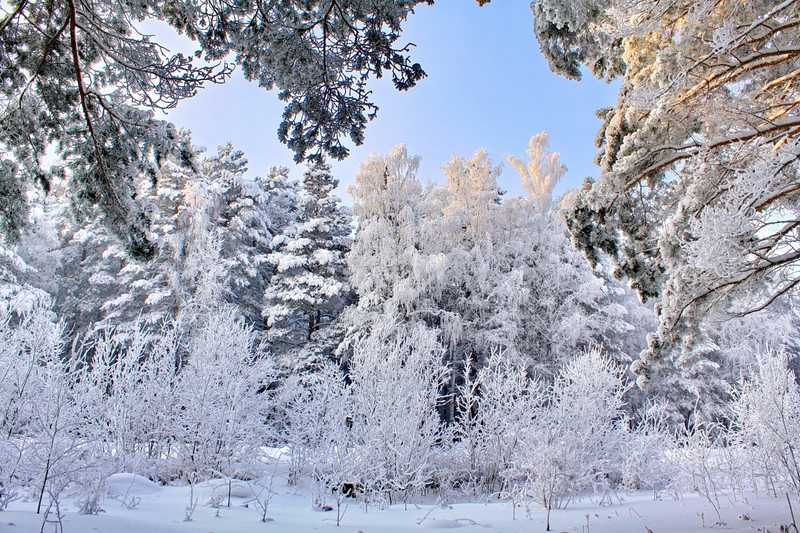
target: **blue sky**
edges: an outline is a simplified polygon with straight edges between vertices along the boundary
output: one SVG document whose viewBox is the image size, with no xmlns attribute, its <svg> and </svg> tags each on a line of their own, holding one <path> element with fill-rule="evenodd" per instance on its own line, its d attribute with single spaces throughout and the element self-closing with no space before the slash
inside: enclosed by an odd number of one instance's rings
<svg viewBox="0 0 800 533">
<path fill-rule="evenodd" d="M 618 89 L 587 75 L 579 83 L 551 73 L 532 32 L 533 18 L 527 1 L 496 0 L 480 9 L 474 0 L 438 0 L 434 6 L 421 5 L 405 24 L 402 41 L 416 44 L 411 57 L 422 65 L 429 76 L 408 92 L 396 92 L 388 78 L 373 83 L 374 101 L 380 108 L 377 118 L 368 125 L 364 146 L 354 147 L 348 160 L 333 164 L 335 174 L 342 182 L 340 195 L 350 204 L 344 189 L 353 180 L 359 164 L 370 152 L 387 152 L 398 143 L 406 143 L 410 153 L 423 157 L 419 175 L 422 182 L 443 180 L 441 169 L 453 154 L 468 156 L 485 146 L 496 163 L 504 162 L 506 153 L 523 157 L 530 137 L 541 131 L 549 131 L 552 150 L 560 152 L 568 170 L 555 194 L 580 185 L 586 176 L 596 176 L 594 139 L 600 123 L 594 114 L 595 109 L 614 105 Z M 170 113 L 168 119 L 192 131 L 194 142 L 210 149 L 229 141 L 247 154 L 251 173 L 262 174 L 273 165 L 290 166 L 293 176 L 300 178 L 303 168 L 294 168 L 291 152 L 277 141 L 276 132 L 283 106 L 274 91 L 268 92 L 236 75 L 227 84 L 205 88 Z M 519 192 L 517 173 L 506 163 L 498 181 L 512 195 Z"/>
</svg>

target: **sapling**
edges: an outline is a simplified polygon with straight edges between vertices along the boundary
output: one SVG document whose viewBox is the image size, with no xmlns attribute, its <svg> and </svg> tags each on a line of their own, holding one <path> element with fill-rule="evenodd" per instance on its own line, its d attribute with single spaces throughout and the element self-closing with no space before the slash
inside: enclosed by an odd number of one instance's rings
<svg viewBox="0 0 800 533">
<path fill-rule="evenodd" d="M 720 445 L 718 441 L 721 431 L 713 425 L 699 424 L 684 430 L 679 437 L 679 445 L 674 451 L 674 461 L 679 469 L 684 473 L 684 486 L 702 496 L 711 506 L 717 518 L 715 525 L 724 525 L 720 510 L 719 494 L 720 490 L 718 479 L 721 473 L 717 451 Z M 702 520 L 705 524 L 705 516 Z"/>
<path fill-rule="evenodd" d="M 600 349 L 593 349 L 573 360 L 563 368 L 550 388 L 549 401 L 538 406 L 534 421 L 525 437 L 519 467 L 525 477 L 522 482 L 530 498 L 546 509 L 546 530 L 550 530 L 550 510 L 561 508 L 577 492 L 593 485 L 599 478 L 604 477 L 618 460 L 615 456 L 626 431 L 626 425 L 621 423 L 623 402 L 622 398 L 627 388 L 623 380 L 625 370 L 600 353 Z"/>
<path fill-rule="evenodd" d="M 115 494 L 109 493 L 108 497 L 119 502 L 124 508 L 129 510 L 137 507 L 141 502 L 141 497 L 135 496 L 128 493 L 124 494 Z"/>
<path fill-rule="evenodd" d="M 50 494 L 50 499 L 47 507 L 45 510 L 43 517 L 42 525 L 40 529 L 40 533 L 44 533 L 47 526 L 51 524 L 54 533 L 63 533 L 63 515 L 60 509 L 58 494 Z"/>
<path fill-rule="evenodd" d="M 188 522 L 192 521 L 194 513 L 197 507 L 200 498 L 195 498 L 195 489 L 196 473 L 192 471 L 187 477 L 188 484 L 190 489 L 189 499 L 189 503 L 185 508 L 185 515 L 184 522 Z"/>
<path fill-rule="evenodd" d="M 410 326 L 390 324 L 375 325 L 371 334 L 355 343 L 350 369 L 352 408 L 351 434 L 353 445 L 358 451 L 358 461 L 353 463 L 358 469 L 353 477 L 363 483 L 365 511 L 372 501 L 391 504 L 394 491 L 403 495 L 418 492 L 434 479 L 436 452 L 448 439 L 447 430 L 443 428 L 437 410 L 442 401 L 441 390 L 448 377 L 448 370 L 442 363 L 442 350 L 434 332 L 421 325 Z"/>
<path fill-rule="evenodd" d="M 254 503 L 261 513 L 261 521 L 265 523 L 271 521 L 267 516 L 269 505 L 276 492 L 273 488 L 279 461 L 276 460 L 271 472 L 263 476 L 254 484 L 248 482 L 248 486 L 254 495 L 253 499 L 248 502 Z M 267 481 L 266 485 L 262 481 Z M 259 487 L 256 491 L 254 487 Z"/>
<path fill-rule="evenodd" d="M 506 483 L 507 488 L 497 494 L 499 498 L 509 501 L 512 507 L 512 520 L 516 520 L 516 514 L 517 508 L 524 505 L 528 499 L 528 495 L 526 489 L 522 483 L 514 482 L 513 477 L 506 475 L 507 482 Z"/>
<path fill-rule="evenodd" d="M 763 478 L 774 494 L 789 490 L 800 494 L 800 390 L 794 372 L 787 368 L 787 358 L 786 353 L 768 349 L 763 353 L 757 354 L 758 370 L 751 381 L 744 383 L 739 391 L 735 392 L 731 406 L 733 427 L 728 436 L 731 441 L 739 445 L 749 456 L 754 476 Z"/>
</svg>

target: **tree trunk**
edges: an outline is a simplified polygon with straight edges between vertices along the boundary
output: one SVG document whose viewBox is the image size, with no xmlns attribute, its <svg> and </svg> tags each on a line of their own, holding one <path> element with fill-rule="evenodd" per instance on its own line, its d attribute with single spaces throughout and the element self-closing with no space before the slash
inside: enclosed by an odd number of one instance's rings
<svg viewBox="0 0 800 533">
<path fill-rule="evenodd" d="M 546 514 L 546 531 L 550 531 L 550 520 L 551 504 L 550 500 L 548 500 Z"/>
<path fill-rule="evenodd" d="M 309 311 L 308 318 L 308 325 L 307 340 L 311 341 L 314 330 L 316 326 L 315 314 L 315 310 L 313 308 Z"/>
</svg>

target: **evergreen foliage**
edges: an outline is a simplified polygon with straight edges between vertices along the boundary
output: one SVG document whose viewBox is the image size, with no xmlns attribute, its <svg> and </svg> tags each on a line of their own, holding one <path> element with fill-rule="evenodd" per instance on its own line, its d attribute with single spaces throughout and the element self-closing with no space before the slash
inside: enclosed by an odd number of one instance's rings
<svg viewBox="0 0 800 533">
<path fill-rule="evenodd" d="M 277 89 L 286 106 L 277 136 L 295 152 L 296 160 L 347 157 L 344 137 L 358 145 L 363 142 L 366 123 L 378 113 L 367 86 L 368 79 L 388 74 L 399 91 L 413 87 L 425 74 L 420 65 L 409 60 L 409 46 L 397 45 L 402 24 L 417 4 L 432 0 L 331 1 L 289 2 L 270 0 L 266 3 L 245 0 L 230 4 L 190 0 L 166 4 L 149 0 L 135 3 L 73 2 L 51 5 L 22 1 L 0 6 L 0 71 L 4 72 L 0 93 L 0 187 L 5 200 L 0 211 L 0 229 L 7 238 L 17 238 L 27 222 L 26 188 L 37 183 L 47 190 L 55 179 L 67 176 L 69 201 L 86 217 L 101 219 L 134 257 L 153 257 L 158 246 L 151 238 L 146 206 L 136 195 L 136 181 L 145 174 L 157 182 L 162 161 L 170 157 L 187 170 L 193 170 L 190 149 L 173 124 L 155 118 L 154 111 L 171 109 L 209 83 L 224 83 L 234 68 L 224 60 L 232 58 L 247 79 L 268 90 Z M 195 42 L 195 55 L 170 54 L 157 37 L 139 32 L 142 21 L 158 19 Z"/>
<path fill-rule="evenodd" d="M 536 18 L 536 33 L 554 71 L 578 78 L 580 66 L 587 66 L 599 77 L 620 79 L 622 86 L 616 107 L 597 112 L 604 123 L 597 137 L 600 177 L 588 181 L 566 210 L 573 243 L 595 264 L 604 253 L 613 258 L 616 276 L 627 278 L 643 299 L 655 298 L 659 324 L 636 368 L 644 384 L 653 373 L 656 362 L 689 338 L 700 339 L 701 322 L 710 314 L 725 312 L 732 318 L 759 311 L 794 293 L 798 283 L 795 232 L 797 226 L 798 118 L 797 82 L 798 4 L 792 1 L 644 1 L 588 0 L 567 5 L 559 0 L 537 0 L 531 4 Z"/>
<path fill-rule="evenodd" d="M 271 251 L 266 260 L 274 269 L 274 274 L 265 293 L 266 305 L 264 312 L 269 330 L 268 337 L 277 350 L 286 350 L 303 360 L 294 361 L 291 366 L 309 364 L 314 354 L 302 354 L 301 348 L 310 345 L 332 354 L 338 342 L 331 346 L 331 339 L 326 339 L 327 330 L 340 313 L 348 291 L 345 255 L 349 247 L 351 230 L 349 213 L 339 205 L 340 201 L 333 193 L 338 183 L 326 165 L 315 165 L 306 171 L 303 182 L 303 193 L 298 200 L 296 219 L 272 239 Z"/>
</svg>

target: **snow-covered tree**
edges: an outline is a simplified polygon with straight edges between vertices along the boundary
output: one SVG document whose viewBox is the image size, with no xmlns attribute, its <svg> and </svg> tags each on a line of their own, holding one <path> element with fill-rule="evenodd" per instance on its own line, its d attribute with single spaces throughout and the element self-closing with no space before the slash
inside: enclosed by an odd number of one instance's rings
<svg viewBox="0 0 800 533">
<path fill-rule="evenodd" d="M 530 161 L 525 164 L 515 158 L 509 158 L 519 172 L 527 196 L 508 199 L 500 203 L 495 177 L 497 172 L 484 152 L 478 152 L 469 160 L 454 158 L 445 169 L 448 183 L 439 218 L 432 222 L 435 226 L 434 250 L 444 256 L 448 265 L 437 302 L 445 333 L 454 332 L 448 339 L 449 348 L 455 352 L 473 352 L 481 364 L 493 347 L 502 347 L 513 356 L 522 355 L 541 372 L 552 374 L 579 349 L 591 344 L 614 340 L 615 349 L 623 347 L 616 339 L 633 328 L 626 320 L 627 310 L 615 297 L 617 286 L 600 272 L 594 272 L 570 246 L 560 221 L 551 210 L 552 189 L 565 170 L 559 162 L 557 153 L 550 153 L 546 134 L 532 136 L 529 153 Z"/>
<path fill-rule="evenodd" d="M 425 299 L 430 288 L 442 276 L 444 265 L 442 256 L 426 257 L 422 249 L 429 236 L 425 232 L 430 230 L 422 201 L 422 188 L 416 175 L 420 158 L 409 155 L 404 145 L 398 145 L 387 155 L 372 154 L 362 163 L 356 176 L 356 183 L 347 190 L 353 198 L 353 214 L 358 224 L 354 243 L 347 257 L 351 275 L 351 285 L 358 298 L 358 309 L 368 312 L 409 317 L 428 305 Z"/>
<path fill-rule="evenodd" d="M 494 165 L 485 150 L 480 150 L 469 159 L 453 156 L 444 169 L 446 188 L 440 213 L 431 221 L 438 236 L 429 255 L 446 257 L 447 273 L 441 284 L 438 307 L 446 311 L 440 321 L 453 360 L 460 359 L 463 352 L 485 355 L 492 346 L 507 347 L 512 344 L 515 324 L 511 318 L 527 294 L 520 276 L 509 263 L 498 234 L 507 231 L 498 220 L 501 191 L 495 181 L 501 169 Z"/>
<path fill-rule="evenodd" d="M 592 0 L 568 5 L 558 0 L 536 0 L 532 5 L 537 21 L 537 35 L 555 70 L 573 77 L 579 76 L 579 65 L 588 66 L 601 76 L 620 77 L 622 85 L 616 107 L 599 112 L 604 122 L 598 138 L 601 173 L 597 181 L 588 181 L 569 207 L 567 217 L 573 241 L 595 263 L 603 253 L 612 257 L 617 275 L 627 277 L 644 298 L 657 297 L 658 327 L 635 370 L 647 381 L 650 366 L 694 332 L 712 309 L 735 317 L 765 308 L 796 289 L 798 256 L 796 252 L 798 147 L 796 132 L 798 122 L 797 83 L 798 7 L 796 1 L 644 1 Z"/>
<path fill-rule="evenodd" d="M 305 174 L 303 182 L 304 195 L 299 199 L 299 208 L 296 221 L 286 226 L 272 241 L 272 251 L 266 260 L 276 269 L 265 294 L 267 306 L 264 311 L 269 329 L 268 336 L 277 351 L 284 351 L 301 360 L 291 362 L 290 366 L 308 364 L 310 359 L 324 355 L 314 352 L 321 349 L 330 354 L 338 343 L 325 338 L 328 328 L 341 311 L 348 290 L 345 257 L 350 241 L 350 216 L 333 193 L 338 181 L 332 175 L 328 166 L 319 164 L 309 169 Z"/>
<path fill-rule="evenodd" d="M 733 392 L 739 390 L 743 381 L 750 379 L 754 370 L 758 367 L 758 355 L 766 345 L 787 354 L 787 360 L 795 359 L 798 337 L 797 320 L 792 307 L 784 302 L 759 312 L 734 319 L 724 316 L 710 315 L 697 333 L 682 343 L 681 349 L 672 351 L 668 357 L 653 365 L 650 383 L 645 391 L 648 398 L 659 400 L 659 409 L 664 413 L 669 413 L 673 428 L 691 427 L 699 423 L 708 428 L 718 423 L 727 424 L 730 418 L 728 406 Z"/>
<path fill-rule="evenodd" d="M 351 412 L 353 440 L 362 460 L 356 481 L 362 484 L 364 490 L 373 495 L 402 496 L 404 500 L 438 478 L 436 454 L 442 444 L 448 442 L 447 430 L 442 426 L 438 410 L 442 399 L 441 394 L 442 386 L 448 378 L 448 369 L 443 363 L 443 351 L 434 332 L 421 325 L 405 326 L 401 324 L 385 323 L 374 327 L 370 334 L 355 342 L 349 375 L 351 382 Z"/>
<path fill-rule="evenodd" d="M 93 324 L 110 323 L 116 326 L 132 325 L 140 320 L 154 329 L 181 309 L 183 294 L 179 280 L 182 247 L 200 176 L 200 152 L 191 145 L 188 133 L 181 132 L 187 160 L 179 165 L 173 157 L 165 158 L 153 169 L 155 176 L 143 175 L 134 181 L 139 199 L 146 207 L 149 238 L 153 245 L 149 261 L 131 257 L 125 247 L 100 220 L 82 217 L 65 222 L 62 229 L 62 258 L 57 274 L 59 281 L 55 299 L 56 310 L 74 335 L 89 331 Z"/>
<path fill-rule="evenodd" d="M 553 186 L 564 171 L 556 153 L 550 153 L 545 134 L 532 137 L 529 163 L 513 160 L 529 193 L 525 198 L 502 199 L 496 180 L 498 169 L 483 150 L 468 158 L 454 157 L 445 169 L 446 185 L 421 188 L 414 174 L 419 161 L 409 156 L 404 147 L 397 147 L 389 156 L 371 156 L 361 167 L 352 191 L 358 228 L 349 260 L 352 282 L 361 311 L 393 316 L 407 323 L 419 322 L 439 330 L 451 361 L 460 363 L 467 353 L 479 369 L 494 348 L 506 349 L 512 357 L 526 357 L 530 366 L 552 375 L 575 351 L 591 344 L 608 342 L 619 360 L 631 359 L 641 347 L 630 334 L 640 323 L 637 304 L 603 272 L 594 272 L 570 246 L 560 222 L 551 210 Z M 367 316 L 354 314 L 353 321 L 362 324 L 373 323 Z M 461 372 L 457 369 L 449 388 L 454 391 Z M 635 325 L 625 319 L 630 314 Z"/>
<path fill-rule="evenodd" d="M 258 330 L 263 329 L 264 292 L 269 285 L 274 268 L 267 260 L 273 236 L 286 224 L 287 216 L 284 198 L 277 198 L 275 192 L 284 187 L 292 188 L 283 170 L 275 169 L 265 178 L 247 176 L 247 161 L 241 151 L 236 150 L 229 143 L 218 148 L 216 155 L 206 158 L 203 163 L 204 173 L 208 177 L 211 196 L 207 209 L 211 210 L 209 225 L 219 228 L 221 239 L 220 247 L 227 280 L 224 300 L 238 307 L 242 315 Z M 293 201 L 288 209 L 295 210 Z"/>
<path fill-rule="evenodd" d="M 642 409 L 646 414 L 636 421 L 620 443 L 622 447 L 619 451 L 619 469 L 621 476 L 620 483 L 626 490 L 652 490 L 654 495 L 666 490 L 675 489 L 675 481 L 679 477 L 672 450 L 678 446 L 675 429 L 670 420 L 671 416 L 668 403 L 651 403 Z"/>
<path fill-rule="evenodd" d="M 184 227 L 175 240 L 176 275 L 181 294 L 180 300 L 190 315 L 197 316 L 226 303 L 235 306 L 253 328 L 260 331 L 266 326 L 264 316 L 266 307 L 265 292 L 271 284 L 275 269 L 268 259 L 273 239 L 298 217 L 297 183 L 289 179 L 287 168 L 273 167 L 265 177 L 252 178 L 243 174 L 246 163 L 242 153 L 227 145 L 218 149 L 217 155 L 204 161 L 204 169 L 209 175 L 193 184 L 187 201 Z"/>
<path fill-rule="evenodd" d="M 241 153 L 226 144 L 215 156 L 203 159 L 198 151 L 192 147 L 192 170 L 188 171 L 170 158 L 160 162 L 158 179 L 143 179 L 138 182 L 140 199 L 148 202 L 150 236 L 158 246 L 149 262 L 132 258 L 114 236 L 98 221 L 74 221 L 65 225 L 55 302 L 57 311 L 75 333 L 85 332 L 100 323 L 123 327 L 141 321 L 153 330 L 159 330 L 161 323 L 183 313 L 186 326 L 190 318 L 226 302 L 236 305 L 253 327 L 263 329 L 264 291 L 271 279 L 273 268 L 267 260 L 271 238 L 294 218 L 296 209 L 296 187 L 288 178 L 287 169 L 274 169 L 264 178 L 243 176 L 246 163 Z"/>
<path fill-rule="evenodd" d="M 503 489 L 501 475 L 515 464 L 524 442 L 536 421 L 537 412 L 545 401 L 544 394 L 546 388 L 528 374 L 526 362 L 520 358 L 512 359 L 506 352 L 494 351 L 484 367 L 476 372 L 470 357 L 466 358 L 463 383 L 458 390 L 458 413 L 455 434 L 459 444 L 455 447 L 463 456 L 457 465 L 470 480 L 490 494 Z"/>
<path fill-rule="evenodd" d="M 597 483 L 603 483 L 618 470 L 619 454 L 627 428 L 622 411 L 626 386 L 623 379 L 625 370 L 614 363 L 597 349 L 593 349 L 569 362 L 559 373 L 547 394 L 548 400 L 535 411 L 536 420 L 522 444 L 524 449 L 516 466 L 508 472 L 509 477 L 523 484 L 525 494 L 547 510 L 547 530 L 550 530 L 550 511 L 566 504 L 570 496 Z"/>
<path fill-rule="evenodd" d="M 195 322 L 202 325 L 206 315 L 212 314 L 225 305 L 225 301 L 229 296 L 229 287 L 230 277 L 229 272 L 230 260 L 223 255 L 224 232 L 219 228 L 209 226 L 205 217 L 205 211 L 202 207 L 193 212 L 190 224 L 193 238 L 186 243 L 186 254 L 177 273 L 180 277 L 181 303 L 181 315 L 187 326 Z"/>
<path fill-rule="evenodd" d="M 57 291 L 58 279 L 56 272 L 61 258 L 60 241 L 58 234 L 58 226 L 64 217 L 65 205 L 52 197 L 46 197 L 29 190 L 30 202 L 26 224 L 27 231 L 16 240 L 0 236 L 0 313 L 10 309 L 19 314 L 27 312 L 38 306 L 46 306 L 51 303 Z"/>
<path fill-rule="evenodd" d="M 610 79 L 625 69 L 621 56 L 621 36 L 609 27 L 607 12 L 611 10 L 612 2 L 605 0 L 583 0 L 567 3 L 554 0 L 534 0 L 530 5 L 535 18 L 534 31 L 544 55 L 553 71 L 573 79 L 580 79 L 582 75 L 581 67 L 586 66 L 599 78 Z"/>
<path fill-rule="evenodd" d="M 175 451 L 179 473 L 191 482 L 206 477 L 252 476 L 260 467 L 259 450 L 266 442 L 270 428 L 265 422 L 272 405 L 268 388 L 273 379 L 272 362 L 255 351 L 253 330 L 244 323 L 235 308 L 223 306 L 205 315 L 203 324 L 190 332 L 175 391 L 175 401 L 172 412 L 176 434 Z"/>
<path fill-rule="evenodd" d="M 673 418 L 672 422 L 677 427 L 707 424 L 720 421 L 725 416 L 725 407 L 728 400 L 732 383 L 725 379 L 725 364 L 723 350 L 710 340 L 703 343 L 695 343 L 674 355 L 673 360 L 667 361 L 659 371 L 664 373 L 653 380 L 652 396 L 666 401 Z"/>
<path fill-rule="evenodd" d="M 508 161 L 520 175 L 522 188 L 530 198 L 529 202 L 534 204 L 533 209 L 536 214 L 545 215 L 551 212 L 553 190 L 566 171 L 566 167 L 560 162 L 560 154 L 556 152 L 551 152 L 549 148 L 549 135 L 545 132 L 541 132 L 531 137 L 527 154 L 529 160 L 525 162 L 512 155 L 506 156 Z"/>
<path fill-rule="evenodd" d="M 734 429 L 730 437 L 749 453 L 755 478 L 762 481 L 766 489 L 775 492 L 781 489 L 800 494 L 800 460 L 798 456 L 800 444 L 800 390 L 795 373 L 787 368 L 786 354 L 779 351 L 765 350 L 758 355 L 758 372 L 737 392 L 731 405 Z"/>
<path fill-rule="evenodd" d="M 69 198 L 86 213 L 96 209 L 130 251 L 149 257 L 156 251 L 150 237 L 145 205 L 139 201 L 134 183 L 142 175 L 158 176 L 157 167 L 164 158 L 185 153 L 185 146 L 173 125 L 155 118 L 155 111 L 170 109 L 208 83 L 223 83 L 234 67 L 222 60 L 230 58 L 241 66 L 245 77 L 270 90 L 277 87 L 287 106 L 277 134 L 295 153 L 298 160 L 327 153 L 338 160 L 347 156 L 344 136 L 361 145 L 366 123 L 378 113 L 366 82 L 387 72 L 398 89 L 409 89 L 425 75 L 419 64 L 409 61 L 409 47 L 396 44 L 403 22 L 421 0 L 362 3 L 316 0 L 298 5 L 275 0 L 265 3 L 247 1 L 234 5 L 216 5 L 203 1 L 187 1 L 175 6 L 149 0 L 134 4 L 69 2 L 49 7 L 27 2 L 0 7 L 0 40 L 8 47 L 0 65 L 5 82 L 0 89 L 0 163 L 4 201 L 0 225 L 9 235 L 18 233 L 25 224 L 25 185 L 43 183 L 65 173 L 69 178 Z M 156 36 L 143 34 L 138 28 L 142 20 L 159 19 L 196 42 L 194 54 L 171 54 Z M 206 60 L 199 65 L 194 57 Z"/>
</svg>

